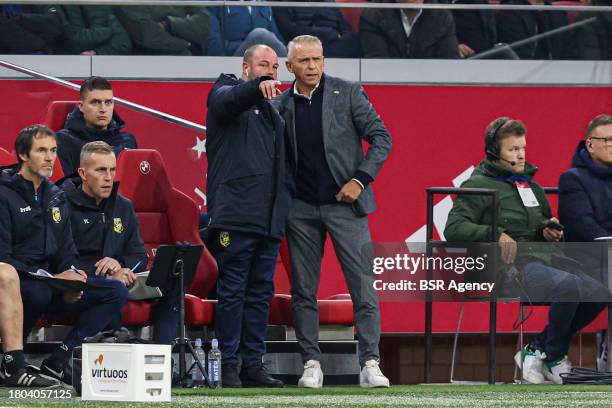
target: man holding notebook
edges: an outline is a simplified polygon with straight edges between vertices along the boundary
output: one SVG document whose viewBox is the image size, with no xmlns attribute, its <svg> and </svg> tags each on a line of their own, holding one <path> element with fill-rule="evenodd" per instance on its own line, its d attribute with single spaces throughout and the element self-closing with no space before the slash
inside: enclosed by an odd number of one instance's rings
<svg viewBox="0 0 612 408">
<path fill-rule="evenodd" d="M 0 273 L 18 272 L 21 299 L 12 298 L 23 304 L 23 327 L 18 321 L 12 332 L 21 329 L 24 339 L 43 314 L 79 316 L 72 330 L 42 364 L 40 370 L 32 366 L 24 367 L 23 353 L 14 353 L 10 350 L 17 345 L 6 348 L 1 373 L 6 385 L 17 386 L 47 386 L 38 380 L 41 374 L 71 383 L 64 369 L 72 353 L 72 349 L 81 344 L 85 337 L 92 336 L 105 328 L 127 300 L 127 291 L 121 283 L 106 282 L 102 285 L 97 285 L 96 279 L 88 277 L 84 271 L 77 269 L 77 253 L 73 239 L 69 219 L 69 210 L 64 192 L 49 181 L 57 154 L 57 145 L 54 132 L 43 125 L 34 125 L 21 130 L 14 145 L 19 164 L 0 173 Z M 60 289 L 58 285 L 51 285 L 49 280 L 56 280 L 54 284 L 64 282 L 66 286 L 84 288 L 84 291 Z M 30 275 L 41 269 L 55 277 L 38 279 Z M 85 287 L 85 283 L 102 288 Z M 19 313 L 18 309 L 13 317 L 18 319 Z"/>
<path fill-rule="evenodd" d="M 79 263 L 89 276 L 96 276 L 123 283 L 124 288 L 133 286 L 137 279 L 136 272 L 143 271 L 147 268 L 147 253 L 140 233 L 138 221 L 131 201 L 117 193 L 118 185 L 115 181 L 116 165 L 116 158 L 112 147 L 104 141 L 94 141 L 84 145 L 81 151 L 78 177 L 66 180 L 62 183 L 70 208 L 72 233 L 79 255 Z M 178 288 L 167 292 L 156 304 L 153 319 L 155 324 L 154 339 L 157 343 L 170 344 L 175 339 L 178 321 Z M 121 315 L 117 312 L 113 321 L 108 329 L 115 329 L 121 326 Z"/>
</svg>

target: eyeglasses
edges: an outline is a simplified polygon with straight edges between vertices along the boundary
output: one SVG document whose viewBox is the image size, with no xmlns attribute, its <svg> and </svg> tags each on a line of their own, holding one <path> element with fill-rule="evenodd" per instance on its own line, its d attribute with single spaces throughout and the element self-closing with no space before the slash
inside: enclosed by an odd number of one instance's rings
<svg viewBox="0 0 612 408">
<path fill-rule="evenodd" d="M 612 136 L 607 136 L 609 137 L 590 137 L 590 139 L 601 140 L 603 140 L 604 141 L 606 146 L 612 146 Z"/>
</svg>

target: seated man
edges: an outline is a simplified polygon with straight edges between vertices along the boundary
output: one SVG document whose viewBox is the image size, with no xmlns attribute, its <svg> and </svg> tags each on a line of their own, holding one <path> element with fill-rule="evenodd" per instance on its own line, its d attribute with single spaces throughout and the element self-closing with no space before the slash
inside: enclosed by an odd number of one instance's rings
<svg viewBox="0 0 612 408">
<path fill-rule="evenodd" d="M 79 165 L 81 147 L 91 141 L 102 140 L 113 146 L 116 155 L 126 148 L 137 148 L 135 137 L 130 133 L 122 131 L 125 123 L 114 111 L 113 93 L 111 84 L 105 78 L 93 76 L 87 79 L 80 88 L 80 99 L 79 106 L 68 115 L 64 128 L 58 132 L 58 152 L 64 174 L 67 176 L 75 174 Z"/>
<path fill-rule="evenodd" d="M 561 175 L 559 182 L 559 214 L 561 221 L 566 228 L 566 240 L 576 242 L 591 242 L 600 237 L 612 236 L 612 208 L 609 204 L 612 200 L 612 116 L 602 114 L 593 119 L 589 124 L 586 131 L 586 139 L 579 142 L 572 161 L 572 168 Z M 593 270 L 599 268 L 600 263 L 599 246 L 591 248 L 593 252 L 591 257 L 585 257 L 585 261 L 592 260 L 592 264 L 586 266 Z M 591 253 L 591 249 L 581 246 L 579 250 L 585 250 Z"/>
<path fill-rule="evenodd" d="M 437 59 L 454 59 L 459 58 L 458 43 L 455 31 L 455 25 L 451 13 L 447 10 L 417 9 L 384 9 L 368 8 L 363 11 L 360 20 L 359 31 L 362 54 L 363 58 L 414 58 Z M 423 3 L 425 0 L 394 0 L 398 3 Z"/>
<path fill-rule="evenodd" d="M 359 44 L 357 36 L 338 8 L 298 7 L 293 8 L 285 7 L 274 7 L 273 12 L 274 18 L 280 31 L 285 38 L 290 39 L 306 34 L 316 36 L 322 41 L 326 57 L 331 58 L 357 58 L 359 55 Z M 322 0 L 328 2 L 332 2 L 335 0 Z"/>
<path fill-rule="evenodd" d="M 577 57 L 577 49 L 575 39 L 575 34 L 573 30 L 562 30 L 552 35 L 540 38 L 534 41 L 526 41 L 546 32 L 569 26 L 568 14 L 562 10 L 550 11 L 532 10 L 500 10 L 496 17 L 497 29 L 497 41 L 511 45 L 520 42 L 520 46 L 511 46 L 520 59 L 546 60 L 551 59 L 564 59 L 571 60 Z M 501 0 L 501 5 L 530 6 L 536 6 L 553 5 L 549 0 Z"/>
<path fill-rule="evenodd" d="M 87 278 L 86 273 L 73 267 L 77 264 L 77 253 L 70 228 L 69 211 L 63 191 L 48 181 L 56 156 L 57 145 L 54 132 L 42 125 L 34 125 L 21 131 L 16 139 L 15 148 L 18 160 L 18 170 L 4 170 L 0 178 L 0 255 L 0 262 L 8 264 L 21 274 L 20 286 L 23 303 L 23 333 L 25 338 L 43 314 L 79 315 L 77 322 L 61 344 L 41 365 L 41 374 L 68 382 L 70 380 L 63 370 L 74 347 L 80 345 L 85 337 L 92 336 L 107 327 L 127 300 L 127 290 L 119 281 L 110 281 L 104 284 L 108 289 L 103 288 L 81 292 L 59 292 L 54 290 L 44 281 L 31 278 L 27 273 L 43 269 L 62 279 L 96 283 L 94 278 Z"/>
<path fill-rule="evenodd" d="M 238 6 L 211 7 L 212 26 L 210 36 L 204 43 L 202 48 L 205 55 L 243 56 L 246 50 L 254 45 L 261 44 L 266 45 L 273 49 L 279 57 L 287 56 L 287 49 L 283 38 L 273 18 L 272 8 L 268 7 Z M 241 3 L 236 0 L 236 4 Z"/>
<path fill-rule="evenodd" d="M 130 37 L 117 18 L 111 6 L 87 6 L 65 5 L 56 7 L 61 20 L 65 41 L 64 47 L 61 51 L 69 53 L 93 56 L 94 55 L 131 55 L 132 47 Z"/>
<path fill-rule="evenodd" d="M 147 265 L 147 254 L 140 233 L 138 221 L 132 205 L 129 200 L 117 193 L 119 182 L 115 182 L 116 160 L 112 147 L 102 140 L 85 144 L 82 148 L 77 178 L 66 180 L 61 187 L 66 191 L 70 212 L 72 233 L 80 258 L 80 264 L 89 276 L 96 276 L 120 281 L 126 286 L 131 286 L 136 280 L 135 272 L 145 270 Z M 154 315 L 155 326 L 154 340 L 160 343 L 169 344 L 175 339 L 178 322 L 178 293 L 170 291 L 164 293 L 164 297 L 156 304 Z M 114 326 L 120 326 L 120 315 L 117 313 Z"/>
<path fill-rule="evenodd" d="M 28 370 L 23 350 L 23 308 L 19 285 L 19 276 L 14 267 L 9 264 L 0 262 L 0 337 L 2 341 L 2 349 L 4 353 L 1 364 L 0 372 L 4 385 L 8 387 L 51 387 L 56 386 L 57 382 L 41 376 L 34 370 Z"/>
<path fill-rule="evenodd" d="M 550 293 L 549 301 L 553 301 L 550 307 L 548 324 L 533 342 L 517 353 L 515 359 L 520 368 L 524 363 L 523 378 L 530 383 L 543 383 L 547 379 L 558 384 L 562 382 L 559 374 L 571 371 L 571 365 L 567 355 L 572 336 L 595 318 L 604 307 L 604 303 L 586 302 L 558 302 L 559 297 L 587 299 L 608 299 L 608 293 L 603 285 L 578 270 L 568 272 L 557 267 L 565 261 L 571 261 L 552 246 L 535 245 L 529 253 L 517 253 L 517 242 L 555 242 L 563 239 L 563 231 L 551 227 L 552 216 L 550 207 L 543 189 L 532 180 L 537 168 L 526 161 L 526 130 L 521 121 L 504 118 L 499 118 L 488 126 L 485 138 L 486 157 L 462 187 L 495 189 L 499 191 L 498 228 L 501 260 L 504 264 L 513 265 L 523 273 L 523 289 L 531 299 L 542 298 L 542 292 Z M 444 234 L 448 241 L 458 242 L 488 241 L 491 227 L 491 197 L 460 195 L 456 199 L 449 215 Z"/>
<path fill-rule="evenodd" d="M 211 19 L 206 8 L 199 6 L 164 5 L 162 6 L 122 6 L 114 7 L 115 13 L 129 34 L 134 45 L 135 54 L 154 55 L 199 55 L 202 43 L 208 39 L 211 29 Z"/>
</svg>

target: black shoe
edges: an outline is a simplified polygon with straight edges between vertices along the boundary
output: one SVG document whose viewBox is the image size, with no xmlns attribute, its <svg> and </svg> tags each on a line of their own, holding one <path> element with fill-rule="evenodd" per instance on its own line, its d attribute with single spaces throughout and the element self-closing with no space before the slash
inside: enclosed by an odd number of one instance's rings
<svg viewBox="0 0 612 408">
<path fill-rule="evenodd" d="M 222 364 L 221 374 L 222 378 L 222 388 L 242 388 L 242 383 L 238 374 L 237 364 Z"/>
<path fill-rule="evenodd" d="M 29 365 L 28 367 L 24 367 L 11 375 L 2 368 L 3 383 L 5 387 L 20 387 L 43 388 L 56 388 L 62 386 L 55 380 L 43 377 L 36 370 L 32 370 Z"/>
<path fill-rule="evenodd" d="M 280 380 L 274 378 L 267 372 L 266 368 L 263 363 L 259 363 L 249 367 L 243 367 L 240 374 L 240 378 L 242 381 L 244 387 L 261 387 L 280 388 L 284 387 L 284 383 Z"/>
<path fill-rule="evenodd" d="M 67 364 L 63 364 L 61 369 L 58 370 L 56 367 L 49 365 L 47 361 L 44 361 L 39 369 L 33 366 L 27 366 L 31 369 L 35 369 L 39 370 L 39 374 L 44 377 L 51 379 L 55 379 L 72 386 L 72 370 Z"/>
</svg>

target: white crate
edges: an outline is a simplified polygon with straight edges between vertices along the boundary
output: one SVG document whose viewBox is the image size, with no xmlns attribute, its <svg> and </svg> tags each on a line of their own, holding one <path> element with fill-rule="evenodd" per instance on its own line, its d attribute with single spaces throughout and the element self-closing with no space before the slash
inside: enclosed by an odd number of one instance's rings
<svg viewBox="0 0 612 408">
<path fill-rule="evenodd" d="M 159 402 L 170 401 L 171 397 L 171 345 L 125 344 L 112 344 L 99 343 L 95 344 L 82 344 L 82 400 Z"/>
</svg>

